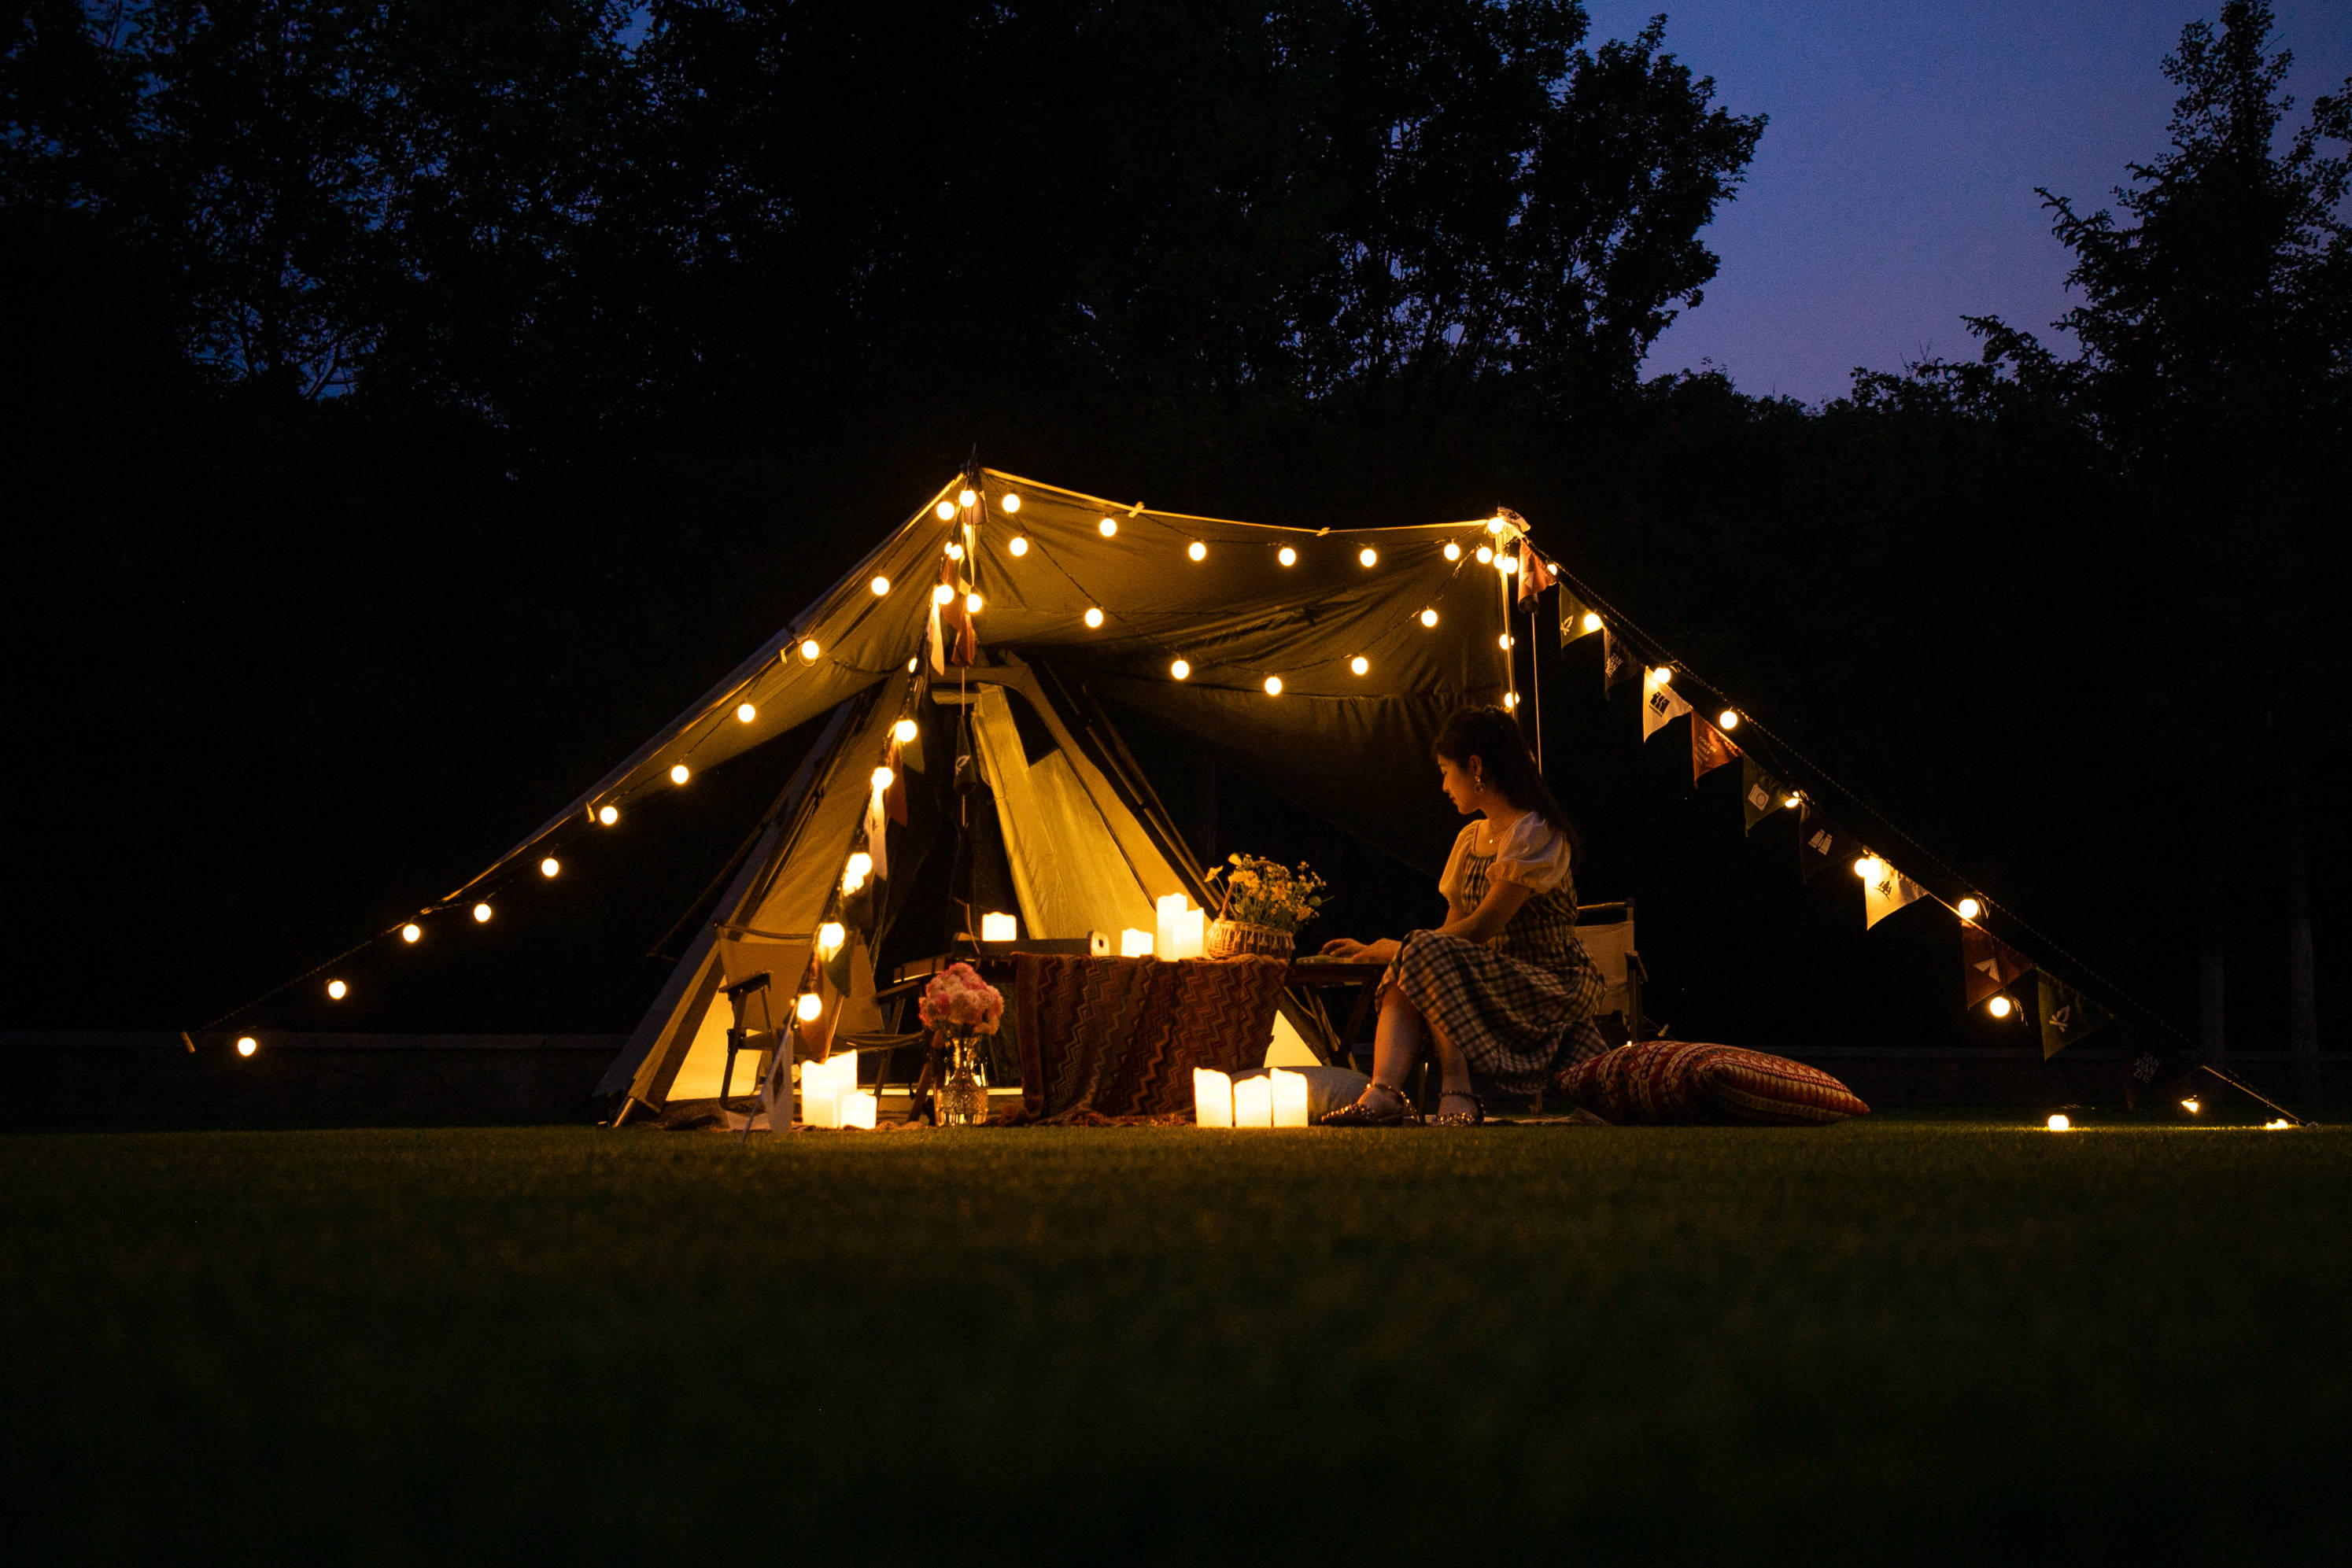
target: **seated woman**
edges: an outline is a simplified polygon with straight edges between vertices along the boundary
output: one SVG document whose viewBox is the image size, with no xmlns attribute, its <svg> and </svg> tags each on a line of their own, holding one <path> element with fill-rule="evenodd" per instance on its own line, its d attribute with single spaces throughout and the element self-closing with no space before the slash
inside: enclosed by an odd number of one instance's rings
<svg viewBox="0 0 2352 1568">
<path fill-rule="evenodd" d="M 1326 956 L 1394 961 L 1382 981 L 1371 1082 L 1355 1103 L 1323 1117 L 1325 1125 L 1382 1125 L 1417 1119 L 1402 1086 L 1427 1038 L 1443 1072 L 1443 1093 L 1435 1125 L 1471 1125 L 1485 1120 L 1474 1079 L 1521 1094 L 1538 1093 L 1560 1072 L 1606 1049 L 1591 1017 L 1606 988 L 1601 973 L 1575 935 L 1576 905 L 1571 874 L 1580 842 L 1536 766 L 1517 723 L 1499 707 L 1458 710 L 1433 743 L 1443 789 L 1458 811 L 1477 818 L 1458 836 L 1439 884 L 1450 915 L 1439 928 L 1370 944 L 1341 937 L 1325 945 Z"/>
</svg>

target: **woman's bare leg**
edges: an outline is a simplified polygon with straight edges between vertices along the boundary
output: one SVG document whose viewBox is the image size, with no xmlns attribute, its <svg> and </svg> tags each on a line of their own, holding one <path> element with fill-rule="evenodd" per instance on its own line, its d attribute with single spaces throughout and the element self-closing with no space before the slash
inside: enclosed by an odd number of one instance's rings
<svg viewBox="0 0 2352 1568">
<path fill-rule="evenodd" d="M 1382 998 L 1377 1022 L 1372 1076 L 1374 1084 L 1402 1093 L 1406 1080 L 1420 1055 L 1426 1030 L 1423 1013 L 1400 989 L 1392 985 Z"/>
</svg>

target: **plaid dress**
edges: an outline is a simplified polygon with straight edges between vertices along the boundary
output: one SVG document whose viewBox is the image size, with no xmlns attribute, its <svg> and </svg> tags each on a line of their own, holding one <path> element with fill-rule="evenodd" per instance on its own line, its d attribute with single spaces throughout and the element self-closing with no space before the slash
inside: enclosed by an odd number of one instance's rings
<svg viewBox="0 0 2352 1568">
<path fill-rule="evenodd" d="M 1603 1053 L 1607 1046 L 1591 1019 L 1606 991 L 1603 977 L 1575 935 L 1576 905 L 1572 881 L 1563 875 L 1558 886 L 1528 899 L 1500 935 L 1485 944 L 1426 930 L 1409 932 L 1381 986 L 1395 985 L 1418 1007 L 1433 1030 L 1466 1058 L 1477 1081 L 1509 1093 L 1531 1094 L 1543 1091 L 1580 1062 Z M 1496 855 L 1473 852 L 1465 842 L 1456 862 L 1460 902 L 1474 908 L 1487 894 Z"/>
</svg>

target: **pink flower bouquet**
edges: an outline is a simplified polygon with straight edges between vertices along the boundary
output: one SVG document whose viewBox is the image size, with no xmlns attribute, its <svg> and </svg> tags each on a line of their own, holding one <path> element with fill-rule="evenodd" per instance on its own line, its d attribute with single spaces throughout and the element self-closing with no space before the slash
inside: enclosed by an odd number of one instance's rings
<svg viewBox="0 0 2352 1568">
<path fill-rule="evenodd" d="M 968 963 L 958 962 L 936 975 L 923 992 L 918 1010 L 924 1026 L 961 1034 L 994 1034 L 999 1025 L 1004 1006 L 1001 992 L 986 983 Z"/>
</svg>

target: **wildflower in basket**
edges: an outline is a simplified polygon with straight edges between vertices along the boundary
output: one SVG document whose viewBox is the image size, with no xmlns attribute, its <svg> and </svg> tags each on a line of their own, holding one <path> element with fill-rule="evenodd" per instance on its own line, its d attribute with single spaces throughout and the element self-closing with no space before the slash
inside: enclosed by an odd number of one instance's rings
<svg viewBox="0 0 2352 1568">
<path fill-rule="evenodd" d="M 1219 919 L 1264 926 L 1294 934 L 1315 917 L 1322 904 L 1325 883 L 1303 862 L 1295 869 L 1256 857 L 1235 854 L 1208 877 L 1212 885 L 1223 879 L 1223 899 L 1218 915 Z"/>
</svg>

